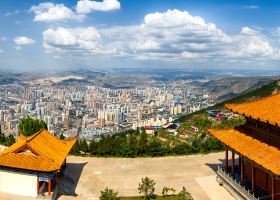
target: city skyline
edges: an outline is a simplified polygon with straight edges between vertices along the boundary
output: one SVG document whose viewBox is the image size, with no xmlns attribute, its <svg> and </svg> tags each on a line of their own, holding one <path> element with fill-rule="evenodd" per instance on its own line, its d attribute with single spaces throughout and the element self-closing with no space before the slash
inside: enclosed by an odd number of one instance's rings
<svg viewBox="0 0 280 200">
<path fill-rule="evenodd" d="M 84 68 L 94 69 L 129 68 L 156 68 L 161 67 L 166 68 L 175 67 L 189 69 L 241 69 L 254 70 L 258 69 L 273 70 L 277 69 L 277 63 L 280 59 L 280 47 L 279 43 L 280 27 L 277 23 L 280 3 L 276 1 L 263 2 L 259 1 L 212 1 L 206 0 L 197 2 L 193 0 L 186 1 L 182 0 L 171 1 L 165 0 L 139 1 L 115 0 L 93 1 L 88 0 L 54 1 L 19 1 L 1 1 L 1 9 L 0 25 L 5 28 L 0 31 L 0 70 L 27 71 L 33 70 L 37 71 L 62 70 Z"/>
</svg>

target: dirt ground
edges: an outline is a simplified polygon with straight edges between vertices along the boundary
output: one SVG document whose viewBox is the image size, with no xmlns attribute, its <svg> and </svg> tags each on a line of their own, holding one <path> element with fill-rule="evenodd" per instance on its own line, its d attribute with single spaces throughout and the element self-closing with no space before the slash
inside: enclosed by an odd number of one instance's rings
<svg viewBox="0 0 280 200">
<path fill-rule="evenodd" d="M 61 196 L 58 200 L 95 200 L 99 199 L 100 191 L 107 187 L 111 188 L 119 192 L 119 195 L 124 196 L 132 196 L 139 195 L 137 188 L 141 178 L 146 176 L 156 181 L 156 193 L 161 194 L 162 188 L 166 186 L 174 188 L 178 193 L 184 185 L 190 193 L 191 193 L 195 200 L 234 200 L 234 198 L 222 187 L 216 182 L 216 170 L 218 165 L 221 164 L 224 157 L 224 153 L 213 153 L 215 154 L 201 155 L 196 155 L 176 157 L 148 158 L 100 158 L 80 157 L 68 156 L 67 161 L 68 165 L 65 172 L 67 176 L 74 180 L 74 189 L 77 196 Z M 29 198 L 22 198 L 13 196 L 6 194 L 0 194 L 0 200 L 26 200 Z"/>
</svg>

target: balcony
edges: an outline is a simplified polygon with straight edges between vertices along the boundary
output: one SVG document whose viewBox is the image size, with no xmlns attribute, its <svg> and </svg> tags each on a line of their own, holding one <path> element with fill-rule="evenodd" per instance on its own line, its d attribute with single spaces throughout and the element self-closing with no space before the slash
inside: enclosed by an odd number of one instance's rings
<svg viewBox="0 0 280 200">
<path fill-rule="evenodd" d="M 245 178 L 244 182 L 244 186 L 241 185 L 240 176 L 238 172 L 238 166 L 235 166 L 235 168 L 234 179 L 231 175 L 231 170 L 229 167 L 228 172 L 229 173 L 226 173 L 223 167 L 218 166 L 217 175 L 217 180 L 219 184 L 224 186 L 234 197 L 238 199 L 251 200 L 261 200 L 259 199 L 272 200 L 271 195 L 267 193 L 259 188 L 256 188 L 255 193 L 254 192 L 253 194 L 249 188 L 251 188 L 251 182 Z"/>
</svg>

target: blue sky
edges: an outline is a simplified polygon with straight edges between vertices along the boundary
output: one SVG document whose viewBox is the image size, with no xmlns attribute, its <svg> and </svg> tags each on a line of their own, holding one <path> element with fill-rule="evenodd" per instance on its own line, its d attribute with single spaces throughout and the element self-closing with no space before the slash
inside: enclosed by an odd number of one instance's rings
<svg viewBox="0 0 280 200">
<path fill-rule="evenodd" d="M 50 71 L 76 68 L 107 69 L 120 67 L 137 68 L 164 67 L 169 68 L 174 67 L 190 69 L 223 69 L 272 70 L 277 69 L 280 58 L 280 2 L 276 0 L 264 1 L 249 0 L 245 1 L 237 0 L 141 0 L 87 0 L 35 1 L 1 0 L 0 5 L 0 65 L 0 69 L 7 69 L 17 71 Z"/>
</svg>

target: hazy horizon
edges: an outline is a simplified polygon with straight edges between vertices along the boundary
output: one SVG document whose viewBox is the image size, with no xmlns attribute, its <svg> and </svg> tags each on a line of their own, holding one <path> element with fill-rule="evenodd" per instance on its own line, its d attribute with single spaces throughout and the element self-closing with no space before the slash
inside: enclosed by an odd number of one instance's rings
<svg viewBox="0 0 280 200">
<path fill-rule="evenodd" d="M 206 70 L 232 70 L 248 71 L 261 70 L 269 72 L 278 71 L 278 63 L 280 59 L 280 37 L 279 14 L 280 2 L 274 0 L 267 2 L 258 0 L 232 1 L 204 0 L 200 1 L 190 0 L 143 0 L 139 1 L 117 0 L 80 0 L 28 1 L 2 0 L 1 5 L 0 25 L 5 28 L 0 31 L 0 70 L 5 70 L 19 72 L 42 72 L 72 70 L 83 68 L 93 70 L 123 68 L 140 69 L 144 68 Z"/>
</svg>

